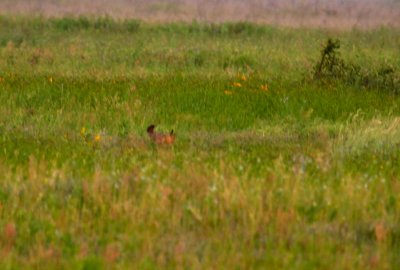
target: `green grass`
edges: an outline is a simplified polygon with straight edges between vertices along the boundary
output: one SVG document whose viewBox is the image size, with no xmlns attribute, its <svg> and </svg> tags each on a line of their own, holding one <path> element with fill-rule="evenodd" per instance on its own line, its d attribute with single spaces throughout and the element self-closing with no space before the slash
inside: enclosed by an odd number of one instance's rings
<svg viewBox="0 0 400 270">
<path fill-rule="evenodd" d="M 400 69 L 400 33 L 398 29 L 382 29 L 371 31 L 330 32 L 321 30 L 278 28 L 245 23 L 210 25 L 196 23 L 156 25 L 132 21 L 115 21 L 108 18 L 51 19 L 1 17 L 0 25 L 0 269 L 337 269 L 395 269 L 400 262 L 399 178 L 400 172 L 400 97 L 385 84 L 376 83 L 369 87 L 344 80 L 315 81 L 311 77 L 327 37 L 337 37 L 342 41 L 341 55 L 344 61 L 358 65 L 366 72 L 374 74 L 383 67 L 392 67 L 397 75 Z M 176 130 L 177 140 L 173 146 L 154 146 L 147 137 L 146 127 L 153 122 L 162 131 Z"/>
</svg>

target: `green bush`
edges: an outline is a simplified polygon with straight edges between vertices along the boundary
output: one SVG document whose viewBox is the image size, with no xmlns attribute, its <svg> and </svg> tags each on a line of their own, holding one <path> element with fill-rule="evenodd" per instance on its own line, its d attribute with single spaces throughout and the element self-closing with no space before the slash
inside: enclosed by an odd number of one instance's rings
<svg viewBox="0 0 400 270">
<path fill-rule="evenodd" d="M 390 66 L 386 65 L 377 68 L 375 67 L 368 67 L 344 61 L 339 52 L 340 46 L 340 41 L 336 40 L 328 39 L 325 46 L 322 50 L 320 59 L 314 67 L 314 80 L 327 81 L 331 82 L 337 80 L 350 85 L 353 85 L 370 89 L 377 89 L 381 91 L 388 91 L 396 94 L 400 93 L 400 73 Z"/>
</svg>

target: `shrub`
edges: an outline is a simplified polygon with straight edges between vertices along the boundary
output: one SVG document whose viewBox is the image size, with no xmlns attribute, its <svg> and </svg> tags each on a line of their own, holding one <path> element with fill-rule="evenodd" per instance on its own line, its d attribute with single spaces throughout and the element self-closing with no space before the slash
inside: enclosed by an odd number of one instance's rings
<svg viewBox="0 0 400 270">
<path fill-rule="evenodd" d="M 336 40 L 328 39 L 324 47 L 321 52 L 321 57 L 314 68 L 314 80 L 316 80 L 324 82 L 338 80 L 344 83 L 352 85 L 358 85 L 361 87 L 372 89 L 386 90 L 396 94 L 400 93 L 400 74 L 392 67 L 387 65 L 382 66 L 377 69 L 368 68 L 354 63 L 348 63 L 343 60 L 339 52 L 340 46 L 340 41 Z"/>
</svg>

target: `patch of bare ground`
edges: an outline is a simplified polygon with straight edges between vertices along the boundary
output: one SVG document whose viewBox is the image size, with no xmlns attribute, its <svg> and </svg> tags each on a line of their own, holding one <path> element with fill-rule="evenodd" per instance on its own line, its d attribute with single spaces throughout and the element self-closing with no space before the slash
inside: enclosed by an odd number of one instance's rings
<svg viewBox="0 0 400 270">
<path fill-rule="evenodd" d="M 400 27 L 400 1 L 396 0 L 308 0 L 250 0 L 246 1 L 230 0 L 219 1 L 215 0 L 168 0 L 162 1 L 158 0 L 116 0 L 112 1 L 100 0 L 1 0 L 0 5 L 0 14 L 10 14 L 39 15 L 49 17 L 56 17 L 72 15 L 110 16 L 117 18 L 135 18 L 150 22 L 193 21 L 193 20 L 211 22 L 238 21 L 250 21 L 259 23 L 293 27 L 314 27 L 342 29 L 359 28 L 367 29 L 385 26 Z"/>
</svg>

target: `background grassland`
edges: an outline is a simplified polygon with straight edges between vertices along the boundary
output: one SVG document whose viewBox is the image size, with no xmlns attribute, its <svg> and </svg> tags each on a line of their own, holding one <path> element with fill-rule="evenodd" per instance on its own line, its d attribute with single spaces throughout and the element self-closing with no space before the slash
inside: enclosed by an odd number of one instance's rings
<svg viewBox="0 0 400 270">
<path fill-rule="evenodd" d="M 1 0 L 0 5 L 0 14 L 20 14 L 51 17 L 61 17 L 74 15 L 87 16 L 97 16 L 106 14 L 115 18 L 136 18 L 151 22 L 173 22 L 180 21 L 191 22 L 195 20 L 205 22 L 249 21 L 274 25 L 296 27 L 318 27 L 340 29 L 350 29 L 354 27 L 366 29 L 377 28 L 384 26 L 400 27 L 400 2 L 396 0 L 306 0 L 249 0 L 245 1 L 229 0 L 216 1 L 212 0 L 118 0 L 111 1 L 103 0 Z"/>
<path fill-rule="evenodd" d="M 313 80 L 313 68 L 320 58 L 320 50 L 328 37 L 341 38 L 341 59 L 358 66 L 371 78 L 379 78 L 381 69 L 393 68 L 394 83 L 398 83 L 400 40 L 399 30 L 387 28 L 368 31 L 333 31 L 279 28 L 246 23 L 205 24 L 195 23 L 148 24 L 137 21 L 118 21 L 107 18 L 68 18 L 54 19 L 15 17 L 0 17 L 0 269 L 250 269 L 395 269 L 400 262 L 399 190 L 400 101 L 397 90 L 378 80 L 373 83 L 337 79 Z M 151 123 L 156 123 L 161 131 L 176 130 L 177 140 L 172 147 L 151 145 L 144 130 Z"/>
</svg>

